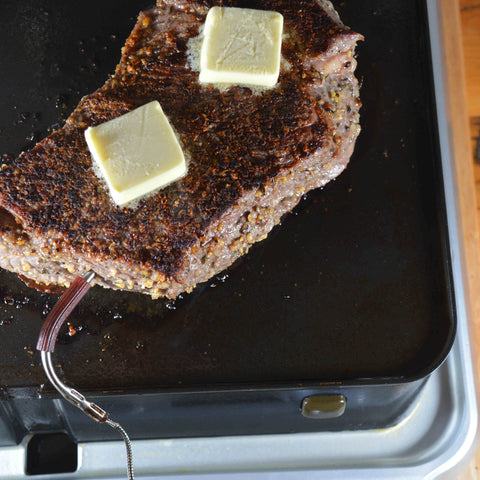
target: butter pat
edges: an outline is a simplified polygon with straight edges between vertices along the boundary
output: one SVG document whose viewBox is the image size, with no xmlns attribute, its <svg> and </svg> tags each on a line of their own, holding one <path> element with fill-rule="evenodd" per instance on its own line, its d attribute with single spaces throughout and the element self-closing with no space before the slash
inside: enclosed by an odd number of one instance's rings
<svg viewBox="0 0 480 480">
<path fill-rule="evenodd" d="M 208 12 L 204 28 L 204 37 L 201 49 L 199 81 L 205 83 L 222 83 L 254 85 L 267 87 L 275 85 L 279 77 L 283 24 L 283 17 L 280 13 L 269 11 L 229 7 L 212 7 Z"/>
<path fill-rule="evenodd" d="M 119 117 L 94 127 L 89 127 L 85 132 L 86 141 L 93 158 L 97 165 L 109 188 L 113 200 L 121 206 L 166 185 L 183 176 L 186 172 L 186 162 L 177 138 L 168 120 L 157 101 L 153 101 Z"/>
</svg>

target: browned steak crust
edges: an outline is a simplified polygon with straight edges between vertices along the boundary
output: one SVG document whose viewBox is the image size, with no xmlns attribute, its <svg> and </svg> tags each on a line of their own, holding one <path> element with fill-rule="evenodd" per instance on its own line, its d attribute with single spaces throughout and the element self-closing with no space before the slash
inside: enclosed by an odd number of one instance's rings
<svg viewBox="0 0 480 480">
<path fill-rule="evenodd" d="M 102 278 L 105 285 L 173 297 L 228 266 L 254 242 L 264 237 L 284 212 L 292 209 L 305 191 L 323 184 L 340 173 L 348 162 L 358 130 L 358 89 L 353 73 L 355 63 L 352 54 L 355 43 L 361 37 L 344 26 L 314 0 L 226 1 L 186 1 L 160 1 L 154 9 L 142 13 L 123 50 L 122 57 L 114 75 L 103 87 L 83 99 L 62 128 L 13 161 L 2 166 L 0 173 L 0 205 L 14 215 L 21 228 L 4 223 L 0 265 L 40 281 L 68 284 L 75 275 L 93 267 Z M 188 175 L 139 203 L 135 208 L 121 208 L 113 203 L 104 184 L 95 175 L 84 135 L 85 128 L 112 119 L 154 99 L 159 101 L 179 136 L 189 160 Z M 277 87 L 258 93 L 240 85 L 224 89 L 198 84 L 198 73 L 189 64 L 188 41 L 197 36 L 211 5 L 233 6 L 276 10 L 284 15 L 286 36 L 282 48 L 283 63 Z"/>
</svg>

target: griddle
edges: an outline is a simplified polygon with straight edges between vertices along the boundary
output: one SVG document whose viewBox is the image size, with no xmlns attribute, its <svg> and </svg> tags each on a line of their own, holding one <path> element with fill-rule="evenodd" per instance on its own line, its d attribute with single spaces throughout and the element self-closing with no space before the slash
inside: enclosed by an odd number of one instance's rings
<svg viewBox="0 0 480 480">
<path fill-rule="evenodd" d="M 427 24 L 424 1 L 385 2 L 376 0 L 334 2 L 344 22 L 366 38 L 359 46 L 357 75 L 361 80 L 361 134 L 347 170 L 334 182 L 305 196 L 293 213 L 287 215 L 268 237 L 225 272 L 176 300 L 156 300 L 137 294 L 93 288 L 70 318 L 70 328 L 63 329 L 55 353 L 60 372 L 75 388 L 112 399 L 115 395 L 164 394 L 175 392 L 181 406 L 202 405 L 201 393 L 224 392 L 225 405 L 239 398 L 238 392 L 267 391 L 277 404 L 286 398 L 273 393 L 336 386 L 371 388 L 388 385 L 420 384 L 445 358 L 455 337 L 455 315 Z M 134 25 L 138 11 L 153 6 L 151 1 L 58 2 L 53 0 L 5 0 L 0 3 L 0 70 L 0 151 L 12 156 L 29 147 L 60 125 L 82 97 L 102 85 L 119 60 L 121 48 Z M 46 381 L 35 345 L 41 325 L 59 295 L 35 292 L 10 272 L 0 271 L 0 386 L 5 398 L 35 400 L 40 396 L 55 396 Z M 248 408 L 248 397 L 240 395 Z"/>
</svg>

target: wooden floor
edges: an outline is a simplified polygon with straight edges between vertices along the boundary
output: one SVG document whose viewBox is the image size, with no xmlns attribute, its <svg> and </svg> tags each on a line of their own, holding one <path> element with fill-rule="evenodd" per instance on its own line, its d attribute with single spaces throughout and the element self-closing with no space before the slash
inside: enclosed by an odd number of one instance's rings
<svg viewBox="0 0 480 480">
<path fill-rule="evenodd" d="M 466 85 L 468 104 L 468 114 L 470 119 L 472 146 L 472 159 L 474 159 L 474 165 L 477 199 L 477 211 L 480 221 L 480 110 L 480 0 L 460 0 L 462 27 L 462 39 L 464 54 L 464 59 L 466 78 Z"/>
<path fill-rule="evenodd" d="M 476 205 L 472 205 L 472 208 L 476 208 L 478 221 L 480 226 L 480 0 L 459 0 L 459 5 L 461 13 L 462 39 L 466 80 L 467 102 L 468 113 L 470 121 L 471 153 L 472 161 L 474 164 L 474 170 L 476 193 Z M 458 480 L 480 480 L 480 448 L 471 463 L 467 467 L 465 471 L 458 477 Z M 480 345 L 477 345 L 477 354 L 480 354 Z M 480 238 L 479 240 L 479 256 L 480 254 Z"/>
<path fill-rule="evenodd" d="M 472 146 L 472 158 L 476 158 L 474 169 L 475 169 L 475 176 L 477 196 L 477 210 L 480 220 L 480 114 L 480 0 L 460 0 L 462 27 L 462 39 L 464 54 L 464 59 L 466 78 L 466 84 L 468 103 L 468 112 L 470 119 Z"/>
</svg>

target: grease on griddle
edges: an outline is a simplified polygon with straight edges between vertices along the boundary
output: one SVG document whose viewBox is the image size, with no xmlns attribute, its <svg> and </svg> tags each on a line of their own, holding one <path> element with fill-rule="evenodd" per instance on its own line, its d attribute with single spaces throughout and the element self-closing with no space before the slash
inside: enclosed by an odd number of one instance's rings
<svg viewBox="0 0 480 480">
<path fill-rule="evenodd" d="M 15 316 L 11 312 L 12 308 L 18 310 L 29 304 L 30 300 L 28 296 L 22 296 L 18 297 L 10 294 L 5 294 L 3 297 L 3 303 L 5 306 L 3 312 L 3 314 L 0 318 L 0 326 L 9 325 L 14 320 Z"/>
<path fill-rule="evenodd" d="M 116 337 L 110 333 L 108 331 L 105 335 L 104 333 L 103 339 L 100 343 L 101 348 L 102 352 L 104 352 L 111 347 L 112 343 L 116 342 Z"/>
<path fill-rule="evenodd" d="M 77 334 L 78 331 L 81 331 L 82 327 L 81 326 L 76 329 L 75 326 L 74 328 L 70 322 L 67 322 L 67 326 L 68 330 L 67 334 L 71 337 Z"/>
<path fill-rule="evenodd" d="M 34 348 L 31 346 L 24 346 L 24 350 L 28 355 L 33 356 L 35 352 Z"/>
<path fill-rule="evenodd" d="M 11 315 L 7 317 L 0 318 L 0 326 L 3 326 L 11 324 L 14 319 L 14 317 L 15 316 Z"/>
<path fill-rule="evenodd" d="M 17 275 L 27 287 L 32 288 L 36 290 L 41 293 L 55 294 L 59 294 L 63 293 L 67 288 L 53 284 L 48 285 L 35 281 L 20 274 Z"/>
<path fill-rule="evenodd" d="M 209 286 L 210 288 L 214 288 L 218 286 L 218 285 L 226 282 L 229 277 L 229 274 L 227 273 L 222 273 L 217 275 L 210 281 Z"/>
</svg>

